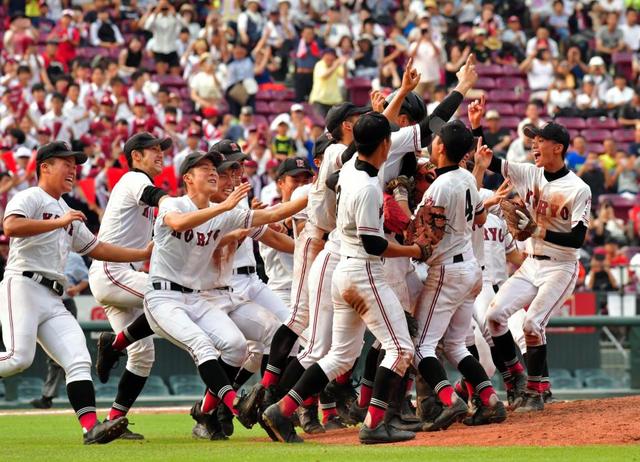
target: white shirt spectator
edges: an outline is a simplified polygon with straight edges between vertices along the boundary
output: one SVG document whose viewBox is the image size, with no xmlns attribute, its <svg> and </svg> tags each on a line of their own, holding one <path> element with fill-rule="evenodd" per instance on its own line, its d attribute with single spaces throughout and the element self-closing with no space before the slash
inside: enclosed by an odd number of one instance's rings
<svg viewBox="0 0 640 462">
<path fill-rule="evenodd" d="M 280 197 L 280 193 L 277 189 L 276 181 L 273 181 L 261 189 L 260 201 L 268 206 L 272 205 L 276 203 Z"/>
<path fill-rule="evenodd" d="M 510 162 L 516 162 L 520 163 L 525 162 L 531 163 L 531 158 L 530 160 L 531 153 L 530 149 L 525 148 L 524 143 L 522 138 L 517 138 L 510 145 L 506 155 L 506 160 Z"/>
<path fill-rule="evenodd" d="M 353 37 L 351 30 L 347 24 L 341 23 L 335 23 L 330 26 L 330 30 L 328 35 L 326 39 L 326 43 L 329 47 L 333 48 L 337 48 L 342 37 L 346 36 Z M 324 26 L 322 30 L 326 30 L 326 26 Z"/>
<path fill-rule="evenodd" d="M 599 0 L 598 2 L 602 9 L 607 12 L 618 12 L 618 13 L 622 12 L 625 8 L 624 0 Z"/>
<path fill-rule="evenodd" d="M 63 106 L 63 115 L 69 120 L 73 134 L 73 139 L 79 139 L 81 136 L 89 131 L 89 124 L 90 118 L 84 105 L 79 102 L 77 104 L 67 98 Z"/>
<path fill-rule="evenodd" d="M 423 40 L 419 42 L 414 42 L 410 45 L 409 54 L 412 54 L 415 49 L 417 48 L 416 54 L 414 60 L 414 66 L 421 75 L 420 82 L 438 82 L 440 79 L 440 56 L 434 45 Z"/>
<path fill-rule="evenodd" d="M 630 26 L 626 24 L 620 26 L 620 29 L 623 33 L 624 39 L 623 37 L 624 42 L 630 50 L 634 51 L 638 51 L 640 48 L 640 25 L 636 24 Z"/>
<path fill-rule="evenodd" d="M 554 69 L 553 62 L 551 61 L 544 62 L 535 58 L 531 63 L 531 68 L 527 75 L 529 86 L 533 91 L 539 91 L 543 90 L 546 91 L 553 82 L 554 78 Z"/>
<path fill-rule="evenodd" d="M 151 50 L 156 53 L 167 54 L 174 53 L 177 49 L 176 44 L 179 34 L 181 28 L 188 26 L 181 17 L 175 14 L 162 15 L 151 14 L 144 25 L 144 29 L 151 31 L 153 34 L 153 43 L 151 46 Z"/>
<path fill-rule="evenodd" d="M 73 134 L 69 119 L 64 114 L 64 113 L 58 116 L 53 113 L 53 111 L 48 111 L 41 119 L 41 126 L 51 129 L 53 140 L 70 142 Z"/>
<path fill-rule="evenodd" d="M 552 38 L 548 38 L 547 41 L 548 48 L 553 58 L 558 58 L 559 54 L 558 46 L 556 41 Z M 528 56 L 536 52 L 538 39 L 537 37 L 532 37 L 527 43 L 526 49 L 526 53 Z"/>
<path fill-rule="evenodd" d="M 630 102 L 633 97 L 634 91 L 630 87 L 626 87 L 621 90 L 615 86 L 607 90 L 605 98 L 605 101 L 607 105 L 611 104 L 617 106 L 619 106 Z"/>
</svg>

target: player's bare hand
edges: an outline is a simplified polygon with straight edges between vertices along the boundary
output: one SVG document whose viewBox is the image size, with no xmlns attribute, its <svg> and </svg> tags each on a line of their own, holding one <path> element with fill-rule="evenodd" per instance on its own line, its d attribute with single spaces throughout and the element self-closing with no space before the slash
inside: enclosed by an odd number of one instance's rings
<svg viewBox="0 0 640 462">
<path fill-rule="evenodd" d="M 267 226 L 271 229 L 276 232 L 283 234 L 287 234 L 287 229 L 285 225 L 281 223 L 277 222 L 275 223 L 271 223 Z"/>
<path fill-rule="evenodd" d="M 77 286 L 71 286 L 66 290 L 66 294 L 70 297 L 74 297 L 79 294 L 79 290 Z"/>
<path fill-rule="evenodd" d="M 477 167 L 483 170 L 487 170 L 489 166 L 493 157 L 493 151 L 481 142 L 484 140 L 479 136 L 478 142 L 474 156 L 474 162 Z"/>
<path fill-rule="evenodd" d="M 459 86 L 462 91 L 466 93 L 466 91 L 470 90 L 475 84 L 478 78 L 476 70 L 476 62 L 474 54 L 470 54 L 465 63 L 456 74 L 459 82 Z"/>
<path fill-rule="evenodd" d="M 403 75 L 401 86 L 402 91 L 407 92 L 413 91 L 417 86 L 419 84 L 421 75 L 413 66 L 413 59 L 411 56 L 406 63 L 405 71 Z"/>
<path fill-rule="evenodd" d="M 247 196 L 252 187 L 249 183 L 243 183 L 234 189 L 234 191 L 228 196 L 226 200 L 221 203 L 221 204 L 226 210 L 230 210 L 236 207 L 239 202 Z"/>
<path fill-rule="evenodd" d="M 86 221 L 87 219 L 85 215 L 80 211 L 74 210 L 70 210 L 60 218 L 58 219 L 62 227 L 66 227 L 74 221 Z"/>
<path fill-rule="evenodd" d="M 380 91 L 375 90 L 370 93 L 370 100 L 373 112 L 383 113 L 384 109 L 385 97 Z"/>
<path fill-rule="evenodd" d="M 472 129 L 475 129 L 481 126 L 482 118 L 484 116 L 486 107 L 486 100 L 485 95 L 482 95 L 481 98 L 470 103 L 467 109 L 469 121 Z"/>
<path fill-rule="evenodd" d="M 253 198 L 251 202 L 251 209 L 255 210 L 259 210 L 264 209 L 268 206 L 262 202 L 257 198 Z"/>
<path fill-rule="evenodd" d="M 509 179 L 506 179 L 494 193 L 492 196 L 484 201 L 484 204 L 486 208 L 499 204 L 503 200 L 507 198 L 513 190 L 513 186 Z"/>
</svg>

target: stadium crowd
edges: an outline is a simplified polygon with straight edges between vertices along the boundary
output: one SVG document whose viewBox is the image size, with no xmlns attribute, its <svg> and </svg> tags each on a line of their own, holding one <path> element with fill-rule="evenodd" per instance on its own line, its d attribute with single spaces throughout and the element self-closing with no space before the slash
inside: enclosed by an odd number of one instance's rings
<svg viewBox="0 0 640 462">
<path fill-rule="evenodd" d="M 500 157 L 519 162 L 533 162 L 529 141 L 523 134 L 523 127 L 555 119 L 571 129 L 572 141 L 566 164 L 588 183 L 593 192 L 593 218 L 588 243 L 584 249 L 582 285 L 596 290 L 634 289 L 640 256 L 640 148 L 640 59 L 640 0 L 512 0 L 508 1 L 448 0 L 249 0 L 178 1 L 158 0 L 4 0 L 0 7 L 2 41 L 0 59 L 0 203 L 3 207 L 14 193 L 35 184 L 34 153 L 38 146 L 54 139 L 69 141 L 74 149 L 82 150 L 91 158 L 79 171 L 77 186 L 66 202 L 87 214 L 89 227 L 96 232 L 111 189 L 127 168 L 123 156 L 124 141 L 139 130 L 174 139 L 159 183 L 176 195 L 181 189 L 178 171 L 187 153 L 226 138 L 238 143 L 251 158 L 245 165 L 253 196 L 265 204 L 278 203 L 279 193 L 273 179 L 279 163 L 291 155 L 312 158 L 314 140 L 324 131 L 324 116 L 332 105 L 348 100 L 366 104 L 370 89 L 390 90 L 399 86 L 406 60 L 411 56 L 421 77 L 418 89 L 432 108 L 444 97 L 470 52 L 476 56 L 480 77 L 472 97 L 486 96 L 485 141 Z M 502 178 L 487 177 L 487 184 L 497 188 Z M 466 105 L 462 106 L 456 117 L 466 120 Z M 629 266 L 629 271 L 611 271 L 618 266 Z"/>
</svg>

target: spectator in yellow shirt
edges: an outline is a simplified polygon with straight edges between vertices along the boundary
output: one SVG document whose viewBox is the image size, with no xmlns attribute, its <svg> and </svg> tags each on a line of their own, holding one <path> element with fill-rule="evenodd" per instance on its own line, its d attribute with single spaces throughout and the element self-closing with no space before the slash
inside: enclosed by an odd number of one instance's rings
<svg viewBox="0 0 640 462">
<path fill-rule="evenodd" d="M 280 161 L 282 161 L 291 156 L 295 155 L 296 149 L 294 139 L 288 135 L 289 127 L 288 123 L 283 119 L 277 126 L 276 133 L 272 140 L 271 150 L 275 157 Z"/>
<path fill-rule="evenodd" d="M 315 64 L 313 75 L 313 85 L 309 99 L 318 113 L 324 117 L 332 106 L 343 102 L 344 100 L 339 82 L 345 75 L 344 65 L 346 61 L 343 57 L 338 58 L 334 49 L 324 49 L 322 59 Z"/>
</svg>

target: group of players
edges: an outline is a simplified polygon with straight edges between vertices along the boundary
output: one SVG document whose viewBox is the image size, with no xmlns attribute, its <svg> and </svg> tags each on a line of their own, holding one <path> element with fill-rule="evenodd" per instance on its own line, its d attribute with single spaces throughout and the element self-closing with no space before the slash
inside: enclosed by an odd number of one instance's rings
<svg viewBox="0 0 640 462">
<path fill-rule="evenodd" d="M 248 158 L 236 143 L 225 140 L 187 156 L 180 169 L 186 195 L 172 198 L 152 183 L 172 142 L 139 132 L 126 142 L 124 150 L 130 169 L 113 188 L 97 238 L 84 226 L 82 213 L 70 210 L 61 196 L 73 188 L 76 166 L 87 158 L 56 141 L 40 148 L 37 155 L 38 186 L 18 193 L 7 206 L 3 226 L 12 243 L 0 295 L 0 319 L 6 352 L 0 353 L 0 378 L 20 372 L 32 363 L 37 341 L 65 370 L 69 400 L 80 420 L 86 444 L 144 437 L 129 430 L 126 415 L 143 388 L 154 361 L 153 333 L 190 353 L 206 386 L 206 395 L 191 408 L 195 438 L 225 439 L 233 433 L 233 418 L 249 429 L 258 422 L 274 441 L 299 442 L 294 420 L 308 433 L 318 433 L 362 422 L 359 438 L 365 445 L 414 439 L 416 431 L 441 431 L 459 420 L 470 426 L 503 422 L 508 415 L 489 378 L 496 368 L 503 375 L 510 407 L 518 412 L 543 409 L 549 390 L 544 329 L 552 312 L 571 295 L 577 276 L 577 251 L 584 239 L 590 212 L 590 189 L 563 165 L 570 138 L 565 128 L 554 123 L 524 131 L 533 141 L 534 165 L 509 163 L 496 158 L 482 142 L 483 99 L 468 106 L 471 130 L 459 121 L 448 122 L 477 79 L 473 55 L 459 72 L 457 86 L 428 116 L 422 98 L 413 92 L 420 77 L 409 62 L 400 88 L 387 98 L 373 92 L 370 107 L 361 108 L 347 102 L 331 108 L 326 118 L 326 132 L 315 142 L 316 177 L 305 159 L 293 158 L 281 163 L 276 180 L 283 202 L 272 208 L 246 200 L 250 186 L 243 182 L 243 162 Z M 99 380 L 106 382 L 114 365 L 126 353 L 127 361 L 112 408 L 103 423 L 97 420 L 89 354 L 81 328 L 61 303 L 64 264 L 69 250 L 93 257 L 89 280 L 93 295 L 103 305 L 114 332 L 100 335 L 96 365 Z M 510 228 L 531 231 L 522 254 L 501 217 L 499 203 L 518 193 L 528 211 Z M 365 356 L 359 396 L 355 395 L 350 379 L 367 329 L 375 339 Z M 495 192 L 481 188 L 486 170 L 502 174 L 507 181 Z M 252 243 L 258 240 L 270 285 L 258 278 Z M 449 383 L 442 361 L 449 361 L 464 377 L 456 384 Z M 262 380 L 242 396 L 236 393 L 259 370 Z M 406 400 L 416 378 L 417 410 Z M 522 265 L 507 279 L 507 261 Z M 151 257 L 149 274 L 141 271 L 142 262 Z M 517 343 L 524 354 L 527 372 L 518 358 Z M 428 162 L 418 154 L 425 147 L 431 148 Z"/>
</svg>

